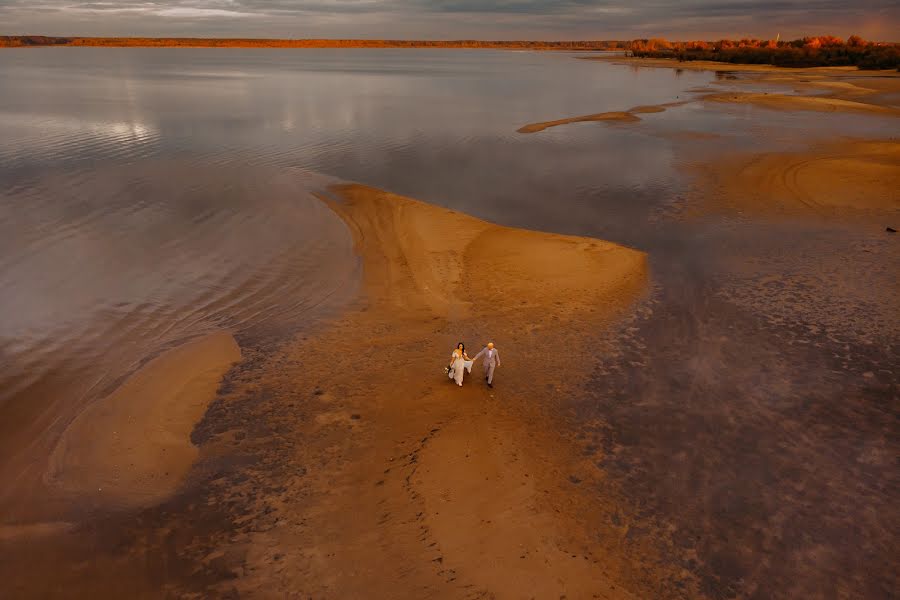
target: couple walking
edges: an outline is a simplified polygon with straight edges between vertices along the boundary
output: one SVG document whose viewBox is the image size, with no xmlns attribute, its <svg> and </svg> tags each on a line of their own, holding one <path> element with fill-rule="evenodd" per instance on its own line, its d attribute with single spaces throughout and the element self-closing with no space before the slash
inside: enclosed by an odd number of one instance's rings
<svg viewBox="0 0 900 600">
<path fill-rule="evenodd" d="M 448 376 L 455 381 L 461 387 L 465 370 L 471 373 L 471 369 L 474 362 L 482 358 L 485 377 L 487 385 L 492 388 L 493 377 L 495 368 L 500 366 L 499 354 L 493 343 L 489 343 L 478 353 L 471 359 L 467 356 L 464 345 L 461 341 L 451 355 L 451 360 L 448 370 Z"/>
</svg>

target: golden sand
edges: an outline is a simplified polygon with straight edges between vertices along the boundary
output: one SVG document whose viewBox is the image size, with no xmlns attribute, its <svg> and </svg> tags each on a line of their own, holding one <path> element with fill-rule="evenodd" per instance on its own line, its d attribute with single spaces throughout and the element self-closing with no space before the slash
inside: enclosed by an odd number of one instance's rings
<svg viewBox="0 0 900 600">
<path fill-rule="evenodd" d="M 544 308 L 564 299 L 566 306 L 555 310 L 574 312 L 595 306 L 601 300 L 609 301 L 633 277 L 643 277 L 645 257 L 643 253 L 601 240 L 551 234 L 499 226 L 453 211 L 360 185 L 335 187 L 340 200 L 325 198 L 329 205 L 346 221 L 357 241 L 357 249 L 363 257 L 369 298 L 389 305 L 394 309 L 430 311 L 441 317 L 464 317 L 481 307 L 491 306 L 492 314 Z"/>
<path fill-rule="evenodd" d="M 667 108 L 684 104 L 684 102 L 673 102 L 664 104 L 640 106 L 632 108 L 626 111 L 614 111 L 548 121 L 529 124 L 518 129 L 517 133 L 535 133 L 550 128 L 573 123 L 586 122 L 596 122 L 600 121 L 626 123 L 633 123 L 642 120 L 636 115 L 664 112 Z"/>
<path fill-rule="evenodd" d="M 845 112 L 884 115 L 885 116 L 900 116 L 900 109 L 891 107 L 832 97 L 802 96 L 784 94 L 746 93 L 727 92 L 705 95 L 702 100 L 713 102 L 735 104 L 751 104 L 765 108 L 780 110 L 801 110 L 823 112 Z"/>
<path fill-rule="evenodd" d="M 132 376 L 112 394 L 90 405 L 67 428 L 52 454 L 45 479 L 49 485 L 70 494 L 89 497 L 103 504 L 128 505 L 151 504 L 165 498 L 178 486 L 198 455 L 198 449 L 190 441 L 191 432 L 213 398 L 222 376 L 242 356 L 234 339 L 228 332 L 220 332 L 178 347 L 151 361 Z"/>
<path fill-rule="evenodd" d="M 848 211 L 896 211 L 900 209 L 900 141 L 843 141 L 817 146 L 803 152 L 766 153 L 732 156 L 707 164 L 700 168 L 700 176 L 721 192 L 706 207 L 722 205 L 739 210 L 759 213 L 774 212 L 804 212 L 822 215 L 844 214 Z"/>
<path fill-rule="evenodd" d="M 640 580 L 632 569 L 641 561 L 620 547 L 620 532 L 613 532 L 602 543 L 586 532 L 608 529 L 607 505 L 593 494 L 581 494 L 567 478 L 577 470 L 586 481 L 601 477 L 596 466 L 582 466 L 569 440 L 560 438 L 549 419 L 527 412 L 548 405 L 546 383 L 557 380 L 559 386 L 582 380 L 577 360 L 587 345 L 556 353 L 572 323 L 601 325 L 641 294 L 647 281 L 645 254 L 600 240 L 512 229 L 368 187 L 355 185 L 337 187 L 325 199 L 350 227 L 365 265 L 365 309 L 344 317 L 321 334 L 287 350 L 266 385 L 293 390 L 303 380 L 322 387 L 310 408 L 318 417 L 294 423 L 305 443 L 289 461 L 316 466 L 340 448 L 341 462 L 311 472 L 287 490 L 283 514 L 304 514 L 304 525 L 272 529 L 251 537 L 248 575 L 236 583 L 240 593 L 254 594 L 278 581 L 279 589 L 303 589 L 314 597 L 394 597 L 402 594 L 454 599 L 467 592 L 456 581 L 472 585 L 495 598 L 548 597 L 638 597 L 659 583 Z M 460 389 L 439 370 L 460 337 L 473 355 L 488 339 L 495 341 L 503 359 L 493 391 L 486 387 L 478 364 Z M 271 547 L 285 554 L 273 572 Z M 303 379 L 283 365 L 303 364 Z M 558 506 L 573 508 L 560 515 Z"/>
<path fill-rule="evenodd" d="M 254 465 L 240 478 L 206 483 L 201 514 L 218 514 L 210 521 L 193 522 L 194 504 L 171 517 L 166 531 L 191 530 L 191 569 L 212 565 L 220 572 L 236 573 L 206 594 L 285 597 L 299 592 L 315 598 L 465 597 L 474 590 L 486 597 L 577 597 L 638 598 L 662 596 L 674 580 L 648 541 L 626 541 L 628 509 L 611 488 L 600 496 L 602 473 L 556 425 L 553 404 L 583 382 L 592 346 L 579 340 L 579 332 L 602 327 L 643 294 L 648 280 L 644 253 L 601 240 L 513 229 L 361 185 L 347 185 L 321 196 L 350 227 L 364 265 L 364 292 L 358 306 L 313 334 L 306 334 L 264 356 L 232 379 L 217 408 L 239 432 L 253 431 Z M 135 505 L 163 499 L 180 481 L 197 454 L 186 438 L 238 351 L 226 333 L 159 357 L 73 423 L 55 454 L 50 480 L 72 494 L 110 494 L 118 504 Z M 161 582 L 118 553 L 99 555 L 93 542 L 65 532 L 29 540 L 33 553 L 0 571 L 22 590 L 48 590 L 61 580 L 72 595 L 95 593 L 99 581 L 151 597 Z M 486 387 L 478 364 L 460 389 L 441 371 L 452 348 L 462 338 L 472 354 L 491 339 L 503 356 L 493 391 Z M 228 430 L 204 441 L 201 457 L 231 457 L 238 437 Z M 59 571 L 48 581 L 45 561 L 71 563 L 81 547 L 90 547 L 95 568 Z M 151 539 L 140 552 L 169 552 Z M 613 525 L 613 511 L 624 520 Z"/>
<path fill-rule="evenodd" d="M 640 118 L 628 112 L 620 111 L 599 113 L 530 124 L 523 126 L 516 131 L 519 133 L 534 133 L 542 131 L 549 128 L 572 123 L 585 122 L 611 121 L 616 122 L 635 122 L 640 120 Z"/>
</svg>

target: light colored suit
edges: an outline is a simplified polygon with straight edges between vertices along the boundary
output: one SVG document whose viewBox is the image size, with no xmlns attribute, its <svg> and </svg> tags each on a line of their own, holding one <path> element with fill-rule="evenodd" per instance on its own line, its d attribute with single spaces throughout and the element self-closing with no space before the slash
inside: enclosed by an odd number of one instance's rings
<svg viewBox="0 0 900 600">
<path fill-rule="evenodd" d="M 489 349 L 485 346 L 480 352 L 475 355 L 472 360 L 476 362 L 479 358 L 483 358 L 483 366 L 487 383 L 491 385 L 495 368 L 500 365 L 499 353 L 497 348 Z"/>
</svg>

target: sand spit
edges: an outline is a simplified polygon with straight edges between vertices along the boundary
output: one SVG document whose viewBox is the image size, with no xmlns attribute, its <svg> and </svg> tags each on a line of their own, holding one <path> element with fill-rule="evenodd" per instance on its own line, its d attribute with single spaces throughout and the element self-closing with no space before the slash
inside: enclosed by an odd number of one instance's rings
<svg viewBox="0 0 900 600">
<path fill-rule="evenodd" d="M 251 535 L 242 572 L 248 574 L 233 584 L 240 594 L 299 590 L 313 597 L 494 597 L 582 597 L 637 598 L 667 578 L 640 579 L 639 560 L 623 548 L 624 528 L 611 531 L 608 498 L 601 499 L 588 482 L 581 488 L 573 480 L 598 483 L 603 474 L 572 452 L 572 446 L 539 411 L 552 405 L 552 396 L 584 376 L 572 361 L 576 350 L 566 356 L 547 352 L 573 324 L 603 323 L 641 294 L 646 282 L 645 254 L 607 242 L 507 228 L 364 186 L 339 186 L 323 198 L 350 226 L 363 259 L 367 294 L 364 308 L 290 350 L 279 360 L 280 374 L 266 382 L 273 390 L 290 389 L 319 417 L 293 423 L 303 443 L 282 460 L 312 466 L 302 479 L 289 483 L 278 506 L 289 524 Z M 441 371 L 445 354 L 461 337 L 474 351 L 491 336 L 506 355 L 494 391 L 485 387 L 477 367 L 462 389 L 455 387 Z M 303 364 L 303 378 L 298 380 L 291 366 Z M 596 530 L 610 532 L 598 542 Z"/>
<path fill-rule="evenodd" d="M 174 491 L 198 456 L 198 448 L 191 443 L 190 434 L 213 398 L 222 376 L 242 356 L 234 339 L 228 332 L 219 332 L 178 347 L 154 359 L 133 375 L 113 393 L 89 406 L 66 429 L 51 456 L 45 479 L 50 486 L 68 493 L 88 498 L 95 503 L 122 506 L 154 504 Z"/>
<path fill-rule="evenodd" d="M 601 240 L 559 235 L 498 226 L 455 211 L 451 211 L 361 185 L 347 185 L 333 188 L 339 199 L 322 197 L 351 228 L 357 241 L 357 247 L 364 260 L 369 297 L 398 308 L 429 310 L 443 317 L 464 317 L 492 305 L 490 313 L 511 311 L 515 316 L 530 309 L 544 310 L 551 305 L 556 316 L 595 309 L 602 300 L 610 310 L 616 305 L 609 300 L 634 277 L 643 278 L 645 257 L 643 253 Z M 555 302 L 565 300 L 565 306 L 555 307 Z"/>
<path fill-rule="evenodd" d="M 684 104 L 686 102 L 675 102 L 657 105 L 638 106 L 626 111 L 614 111 L 561 119 L 525 125 L 517 130 L 518 133 L 535 133 L 550 128 L 573 123 L 603 121 L 625 123 L 633 123 L 642 120 L 636 115 L 664 112 L 667 108 Z"/>
<path fill-rule="evenodd" d="M 614 111 L 561 119 L 525 125 L 517 130 L 518 133 L 536 133 L 549 128 L 572 123 L 604 121 L 621 122 L 629 123 L 640 121 L 640 118 L 628 112 L 622 111 Z"/>
<path fill-rule="evenodd" d="M 814 147 L 805 152 L 783 153 L 766 153 L 727 157 L 699 168 L 700 179 L 719 191 L 714 202 L 736 210 L 760 213 L 773 212 L 812 212 L 823 216 L 836 213 L 845 214 L 849 211 L 879 212 L 900 210 L 900 141 L 845 141 Z"/>
<path fill-rule="evenodd" d="M 887 116 L 900 116 L 900 109 L 838 98 L 814 96 L 802 96 L 782 94 L 752 93 L 742 93 L 729 92 L 705 95 L 703 101 L 736 104 L 751 104 L 765 108 L 780 110 L 801 110 L 823 112 L 845 112 L 882 115 Z"/>
</svg>

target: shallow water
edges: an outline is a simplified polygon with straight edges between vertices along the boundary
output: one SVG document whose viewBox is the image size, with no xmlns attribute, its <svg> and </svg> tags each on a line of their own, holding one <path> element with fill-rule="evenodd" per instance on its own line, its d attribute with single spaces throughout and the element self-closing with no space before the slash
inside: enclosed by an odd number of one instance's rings
<svg viewBox="0 0 900 600">
<path fill-rule="evenodd" d="M 310 192 L 333 178 L 363 182 L 511 226 L 602 237 L 637 247 L 650 255 L 655 290 L 630 324 L 610 340 L 583 395 L 566 401 L 582 419 L 605 421 L 603 466 L 672 538 L 714 598 L 752 587 L 763 596 L 792 584 L 802 597 L 827 573 L 831 585 L 861 582 L 865 566 L 842 562 L 838 553 L 855 552 L 875 566 L 864 595 L 874 597 L 890 583 L 885 561 L 865 540 L 890 540 L 883 518 L 854 522 L 843 507 L 862 502 L 868 512 L 889 514 L 893 439 L 884 431 L 897 423 L 896 280 L 900 254 L 876 224 L 842 225 L 798 221 L 775 224 L 739 215 L 683 220 L 673 217 L 692 192 L 681 167 L 731 150 L 796 149 L 821 138 L 887 136 L 891 123 L 876 117 L 774 112 L 751 107 L 686 104 L 629 125 L 582 123 L 522 136 L 515 130 L 526 123 L 682 100 L 717 81 L 713 73 L 635 68 L 583 61 L 561 53 L 415 50 L 41 49 L 0 52 L 0 452 L 51 441 L 79 406 L 107 391 L 135 366 L 175 343 L 214 329 L 229 328 L 248 345 L 306 326 L 353 300 L 359 270 L 347 230 Z M 678 137 L 685 132 L 715 134 L 715 138 Z"/>
<path fill-rule="evenodd" d="M 0 348 L 6 365 L 0 374 L 0 406 L 43 385 L 49 376 L 73 404 L 108 389 L 127 370 L 167 346 L 212 328 L 226 327 L 239 333 L 268 319 L 298 325 L 353 294 L 342 285 L 356 275 L 348 235 L 336 217 L 309 196 L 310 172 L 360 181 L 515 225 L 561 230 L 595 219 L 589 203 L 598 190 L 621 200 L 625 212 L 644 188 L 671 189 L 670 150 L 650 140 L 596 127 L 586 135 L 551 132 L 538 138 L 520 136 L 514 130 L 529 121 L 666 101 L 707 80 L 707 75 L 605 68 L 564 55 L 541 53 L 407 51 L 108 49 L 86 48 L 0 54 L 0 251 Z M 598 134 L 620 149 L 615 155 L 604 152 Z M 562 201 L 572 210 L 557 210 Z"/>
</svg>

